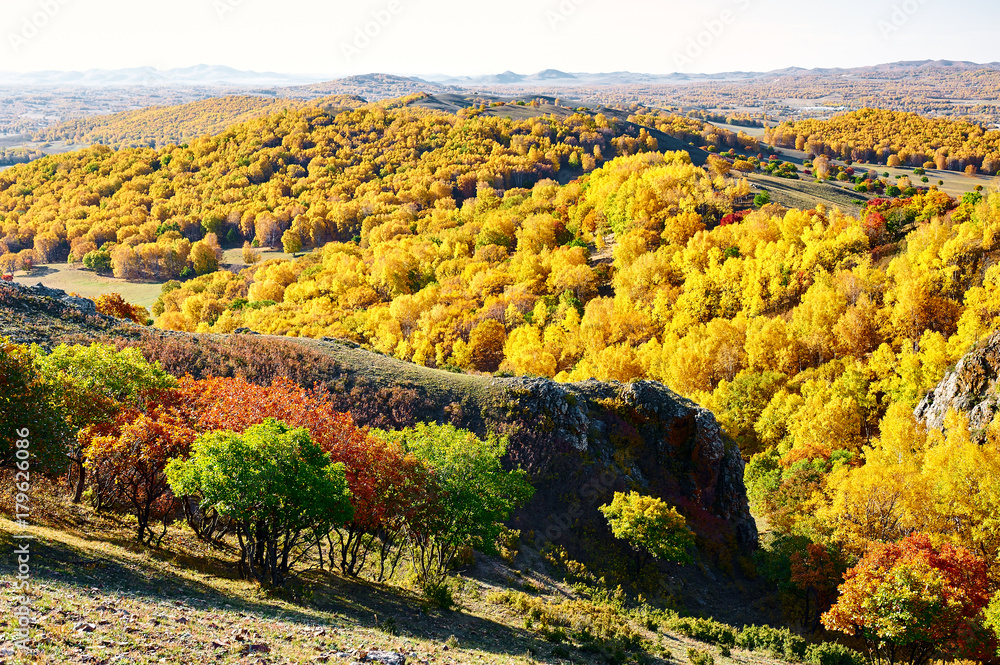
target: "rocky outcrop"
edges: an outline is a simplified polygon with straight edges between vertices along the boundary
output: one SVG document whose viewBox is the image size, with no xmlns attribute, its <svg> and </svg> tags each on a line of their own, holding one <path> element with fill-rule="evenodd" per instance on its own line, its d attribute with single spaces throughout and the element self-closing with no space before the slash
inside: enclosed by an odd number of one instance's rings
<svg viewBox="0 0 1000 665">
<path fill-rule="evenodd" d="M 743 480 L 744 464 L 738 447 L 724 436 L 713 414 L 656 382 L 644 381 L 626 384 L 591 381 L 574 384 L 559 384 L 547 379 L 494 379 L 490 385 L 491 397 L 479 420 L 488 429 L 507 433 L 512 441 L 508 454 L 512 462 L 529 469 L 539 478 L 537 496 L 519 519 L 522 528 L 532 529 L 545 538 L 579 551 L 595 541 L 593 535 L 607 530 L 597 507 L 610 501 L 615 491 L 636 490 L 666 499 L 694 517 L 695 529 L 725 531 L 710 535 L 728 537 L 744 552 L 757 546 L 757 528 L 750 515 Z"/>
<path fill-rule="evenodd" d="M 11 282 L 0 282 L 0 337 L 6 337 L 18 343 L 36 343 L 47 348 L 62 342 L 72 342 L 102 339 L 109 340 L 137 337 L 140 327 L 133 324 L 97 312 L 94 302 L 88 299 L 68 294 L 61 290 L 48 288 L 42 285 L 27 286 Z"/>
<path fill-rule="evenodd" d="M 69 294 L 64 291 L 47 287 L 39 283 L 33 286 L 28 286 L 15 283 L 8 283 L 4 286 L 20 292 L 27 297 L 48 298 L 65 307 L 73 308 L 80 311 L 84 316 L 97 316 L 98 314 L 94 301 L 85 298 Z"/>
<path fill-rule="evenodd" d="M 980 433 L 989 425 L 1000 406 L 1000 397 L 997 390 L 997 383 L 1000 376 L 1000 332 L 995 332 L 977 345 L 973 350 L 966 354 L 933 390 L 924 397 L 915 410 L 917 419 L 931 429 L 943 429 L 945 416 L 950 408 L 968 415 L 970 427 L 974 434 Z"/>
</svg>

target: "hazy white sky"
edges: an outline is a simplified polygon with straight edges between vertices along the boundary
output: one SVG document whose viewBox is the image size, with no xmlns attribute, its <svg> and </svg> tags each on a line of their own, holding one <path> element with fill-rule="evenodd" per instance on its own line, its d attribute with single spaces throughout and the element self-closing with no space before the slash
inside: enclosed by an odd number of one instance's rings
<svg viewBox="0 0 1000 665">
<path fill-rule="evenodd" d="M 510 69 L 524 74 L 552 67 L 568 71 L 712 72 L 738 70 L 766 70 L 790 66 L 850 66 L 911 59 L 1000 60 L 1000 3 L 986 0 L 702 0 L 695 2 L 631 0 L 289 0 L 2 0 L 0 7 L 0 71 L 111 69 L 148 65 L 166 69 L 204 63 L 256 70 L 331 76 L 379 71 L 403 74 L 488 74 Z"/>
</svg>

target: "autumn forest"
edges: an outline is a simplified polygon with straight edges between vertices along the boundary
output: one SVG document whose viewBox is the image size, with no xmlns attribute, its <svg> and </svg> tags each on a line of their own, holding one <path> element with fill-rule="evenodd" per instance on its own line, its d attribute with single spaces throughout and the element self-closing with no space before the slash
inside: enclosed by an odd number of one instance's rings
<svg viewBox="0 0 1000 665">
<path fill-rule="evenodd" d="M 1 450 L 3 536 L 27 525 L 28 473 L 44 494 L 41 527 L 82 539 L 113 532 L 103 544 L 242 587 L 212 587 L 290 612 L 331 612 L 329 654 L 366 654 L 365 640 L 402 655 L 408 638 L 435 643 L 426 613 L 487 617 L 509 627 L 518 651 L 451 634 L 447 649 L 490 662 L 651 662 L 692 662 L 807 662 L 813 665 L 922 665 L 937 661 L 997 662 L 1000 637 L 1000 419 L 995 415 L 1000 311 L 1000 134 L 978 115 L 954 118 L 906 103 L 877 109 L 877 94 L 840 113 L 778 117 L 747 105 L 690 104 L 699 95 L 721 95 L 738 83 L 698 82 L 676 104 L 660 104 L 642 89 L 604 89 L 585 103 L 549 95 L 497 96 L 436 90 L 371 102 L 346 94 L 297 99 L 234 95 L 73 119 L 42 130 L 36 141 L 69 141 L 88 146 L 56 154 L 11 149 L 0 177 L 0 426 L 13 434 Z M 279 649 L 261 626 L 255 635 L 211 644 L 229 659 L 273 649 L 297 663 L 316 655 L 296 636 Z M 103 294 L 92 299 L 28 285 L 55 277 L 101 283 Z M 34 644 L 54 662 L 95 626 Z M 365 605 L 392 595 L 397 613 L 422 608 L 406 629 Z M 202 647 L 172 645 L 171 663 L 210 657 Z M 377 619 L 369 632 L 347 609 L 355 601 Z M 595 499 L 561 485 L 596 481 Z M 707 602 L 692 589 L 725 588 Z M 797 94 L 823 82 L 803 76 Z M 35 601 L 58 607 L 50 588 Z"/>
</svg>

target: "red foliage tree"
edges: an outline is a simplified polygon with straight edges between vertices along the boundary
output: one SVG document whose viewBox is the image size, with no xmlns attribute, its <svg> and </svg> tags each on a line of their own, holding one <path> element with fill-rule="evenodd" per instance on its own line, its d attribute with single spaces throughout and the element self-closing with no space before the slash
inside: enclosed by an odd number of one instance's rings
<svg viewBox="0 0 1000 665">
<path fill-rule="evenodd" d="M 742 210 L 726 214 L 720 221 L 719 226 L 725 226 L 742 222 L 745 217 L 752 211 L 749 210 Z"/>
<path fill-rule="evenodd" d="M 163 471 L 170 459 L 186 454 L 196 435 L 187 413 L 181 407 L 173 391 L 165 391 L 161 395 L 162 401 L 146 414 L 132 408 L 121 410 L 113 421 L 85 429 L 82 438 L 85 442 L 84 452 L 92 486 L 97 494 L 98 504 L 104 501 L 120 505 L 128 505 L 137 520 L 137 540 L 159 545 L 177 504 Z M 150 524 L 158 519 L 164 522 L 164 531 L 157 537 Z"/>
<path fill-rule="evenodd" d="M 935 546 L 925 534 L 914 534 L 896 543 L 872 542 L 859 564 L 847 571 L 838 602 L 821 618 L 825 627 L 860 638 L 867 646 L 871 663 L 888 663 L 903 662 L 912 665 L 923 665 L 933 659 L 989 660 L 996 655 L 996 642 L 981 622 L 982 611 L 988 603 L 990 587 L 985 562 L 967 550 L 947 543 Z"/>
<path fill-rule="evenodd" d="M 822 613 L 828 610 L 836 598 L 838 582 L 842 579 L 843 568 L 840 562 L 825 546 L 815 543 L 809 543 L 805 550 L 793 553 L 790 557 L 790 579 L 793 585 L 799 589 L 804 597 L 804 627 L 812 632 L 818 629 Z"/>
<path fill-rule="evenodd" d="M 878 212 L 870 211 L 864 218 L 862 225 L 864 231 L 869 240 L 869 246 L 873 248 L 883 244 L 887 241 L 887 223 L 885 217 Z"/>
</svg>

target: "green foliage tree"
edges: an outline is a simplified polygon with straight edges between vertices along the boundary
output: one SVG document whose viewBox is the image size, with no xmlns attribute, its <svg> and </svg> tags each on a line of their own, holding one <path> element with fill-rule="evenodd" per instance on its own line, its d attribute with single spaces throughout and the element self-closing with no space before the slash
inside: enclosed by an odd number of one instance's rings
<svg viewBox="0 0 1000 665">
<path fill-rule="evenodd" d="M 204 216 L 201 222 L 201 226 L 206 234 L 210 233 L 218 235 L 222 228 L 225 219 L 218 212 L 210 212 Z"/>
<path fill-rule="evenodd" d="M 30 348 L 16 344 L 5 338 L 0 338 L 0 442 L 0 468 L 14 468 L 23 473 L 39 472 L 57 473 L 65 467 L 70 453 L 71 433 L 58 408 L 58 393 L 56 385 L 48 381 L 34 367 L 34 353 Z"/>
<path fill-rule="evenodd" d="M 657 497 L 646 496 L 633 491 L 627 494 L 616 492 L 611 503 L 600 507 L 600 511 L 604 514 L 615 537 L 626 541 L 641 555 L 637 558 L 636 573 L 637 577 L 643 566 L 651 557 L 673 562 L 688 563 L 692 560 L 687 549 L 694 544 L 694 534 L 688 527 L 685 519 L 676 509 Z"/>
<path fill-rule="evenodd" d="M 90 437 L 110 434 L 116 417 L 125 407 L 145 412 L 148 403 L 156 401 L 159 391 L 176 386 L 176 380 L 156 363 L 149 363 L 136 348 L 128 348 L 118 351 L 107 345 L 95 343 L 89 346 L 60 345 L 47 355 L 40 348 L 34 347 L 34 364 L 40 376 L 55 388 L 55 401 L 71 431 L 81 431 L 76 449 L 69 454 L 78 474 L 74 501 L 78 502 L 82 496 L 86 475 L 84 449 Z"/>
<path fill-rule="evenodd" d="M 984 620 L 984 626 L 990 630 L 997 641 L 1000 642 L 1000 591 L 992 595 L 987 606 L 984 610 L 983 616 Z M 997 655 L 1000 655 L 1000 650 L 998 650 Z"/>
<path fill-rule="evenodd" d="M 103 250 L 94 250 L 84 255 L 83 260 L 84 267 L 97 273 L 104 274 L 110 274 L 112 271 L 112 261 L 110 252 Z"/>
<path fill-rule="evenodd" d="M 240 569 L 245 576 L 265 585 L 282 586 L 304 548 L 350 520 L 353 514 L 344 465 L 331 463 L 329 455 L 313 442 L 306 428 L 293 429 L 278 420 L 268 418 L 263 423 L 249 427 L 243 434 L 221 430 L 197 438 L 187 460 L 174 459 L 166 468 L 167 478 L 175 495 L 200 497 L 202 511 L 213 510 L 236 521 L 241 554 Z"/>
<path fill-rule="evenodd" d="M 462 548 L 470 547 L 488 553 L 496 553 L 496 541 L 512 511 L 530 499 L 534 492 L 524 471 L 505 471 L 500 462 L 507 448 L 504 440 L 493 438 L 483 441 L 470 432 L 449 425 L 419 424 L 415 427 L 396 432 L 375 432 L 378 436 L 400 444 L 430 468 L 432 488 L 430 499 L 408 529 L 412 556 L 418 575 L 425 586 L 433 586 L 443 581 L 449 566 Z"/>
<path fill-rule="evenodd" d="M 301 236 L 297 230 L 293 229 L 288 229 L 283 234 L 281 238 L 282 246 L 285 253 L 292 254 L 296 254 L 302 251 L 303 245 Z"/>
</svg>

